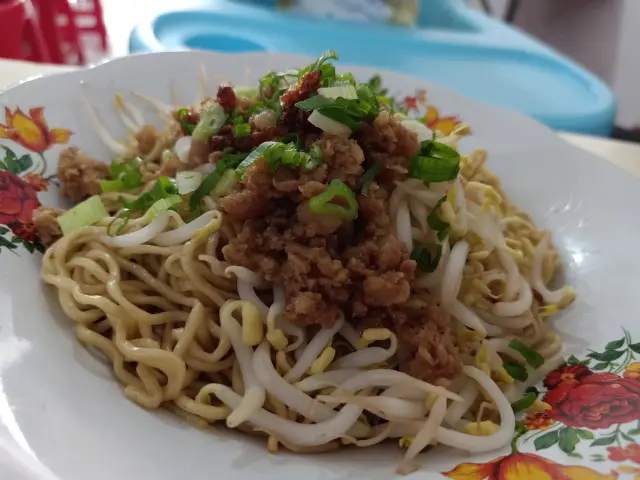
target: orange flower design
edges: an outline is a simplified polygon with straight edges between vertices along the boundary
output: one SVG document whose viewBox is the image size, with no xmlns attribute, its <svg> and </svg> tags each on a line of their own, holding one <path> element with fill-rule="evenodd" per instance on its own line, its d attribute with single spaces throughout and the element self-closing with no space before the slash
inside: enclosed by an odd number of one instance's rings
<svg viewBox="0 0 640 480">
<path fill-rule="evenodd" d="M 34 173 L 27 173 L 23 178 L 24 182 L 25 181 L 37 191 L 47 191 L 48 187 L 48 183 L 46 179 L 44 179 L 41 175 Z"/>
<path fill-rule="evenodd" d="M 429 105 L 423 122 L 432 130 L 436 130 L 441 132 L 445 135 L 450 135 L 457 125 L 461 124 L 461 122 L 456 116 L 445 117 L 441 117 L 437 108 Z"/>
<path fill-rule="evenodd" d="M 630 460 L 636 463 L 640 464 L 640 444 L 631 444 L 626 447 L 609 447 L 607 448 L 609 459 L 616 462 L 622 462 L 626 460 Z"/>
<path fill-rule="evenodd" d="M 529 431 L 538 430 L 545 430 L 552 426 L 556 422 L 551 419 L 544 413 L 538 413 L 532 416 L 529 416 L 522 421 L 522 422 Z"/>
<path fill-rule="evenodd" d="M 0 138 L 4 138 L 9 139 L 18 143 L 28 150 L 35 152 L 40 153 L 50 148 L 55 144 L 62 144 L 67 143 L 72 133 L 70 130 L 57 128 L 49 129 L 48 125 L 43 115 L 43 107 L 31 108 L 27 116 L 19 107 L 12 113 L 8 107 L 5 107 L 5 124 L 0 124 Z"/>
<path fill-rule="evenodd" d="M 501 457 L 485 464 L 465 463 L 459 465 L 449 472 L 444 472 L 443 475 L 454 480 L 575 480 L 614 480 L 618 478 L 618 472 L 614 471 L 608 474 L 602 474 L 589 468 L 580 466 L 567 466 L 556 463 L 535 454 L 517 453 Z"/>
<path fill-rule="evenodd" d="M 640 480 L 640 468 L 628 466 L 621 466 L 617 468 L 617 472 L 624 473 L 634 475 L 634 480 Z"/>
<path fill-rule="evenodd" d="M 625 368 L 624 375 L 623 373 L 624 378 L 633 379 L 640 379 L 640 362 L 632 362 Z"/>
</svg>

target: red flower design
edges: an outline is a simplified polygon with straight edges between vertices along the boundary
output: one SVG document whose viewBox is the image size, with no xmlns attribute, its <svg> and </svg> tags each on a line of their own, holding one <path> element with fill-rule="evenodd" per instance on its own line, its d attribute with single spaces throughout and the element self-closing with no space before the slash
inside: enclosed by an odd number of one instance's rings
<svg viewBox="0 0 640 480">
<path fill-rule="evenodd" d="M 640 464 L 640 444 L 631 444 L 626 447 L 608 447 L 609 459 L 615 462 L 624 462 L 622 461 L 630 460 L 636 463 Z"/>
<path fill-rule="evenodd" d="M 404 100 L 404 105 L 407 110 L 416 110 L 417 108 L 417 101 L 416 97 L 411 96 L 407 96 Z"/>
<path fill-rule="evenodd" d="M 586 374 L 585 369 L 577 365 L 560 369 L 560 375 L 553 375 L 559 372 L 551 372 L 545 381 L 545 385 L 557 385 L 545 395 L 544 400 L 553 408 L 545 413 L 548 417 L 572 427 L 583 427 L 591 429 L 607 428 L 612 425 L 627 423 L 634 420 L 640 419 L 640 382 L 630 379 L 626 379 L 610 373 L 594 373 Z"/>
<path fill-rule="evenodd" d="M 41 206 L 37 198 L 36 190 L 26 182 L 16 175 L 5 171 L 0 171 L 0 224 L 10 225 L 13 224 L 30 224 L 32 219 L 32 214 L 34 210 Z"/>
<path fill-rule="evenodd" d="M 23 179 L 37 191 L 47 191 L 48 187 L 48 181 L 42 177 L 38 174 L 34 173 L 27 173 Z"/>
<path fill-rule="evenodd" d="M 544 386 L 550 389 L 554 388 L 560 384 L 566 382 L 578 382 L 583 378 L 594 373 L 585 365 L 583 364 L 577 364 L 573 365 L 566 365 L 549 373 L 544 381 Z"/>
<path fill-rule="evenodd" d="M 36 240 L 37 236 L 35 225 L 32 223 L 23 224 L 22 223 L 18 224 L 12 224 L 8 226 L 16 236 L 22 240 L 32 242 Z"/>
</svg>

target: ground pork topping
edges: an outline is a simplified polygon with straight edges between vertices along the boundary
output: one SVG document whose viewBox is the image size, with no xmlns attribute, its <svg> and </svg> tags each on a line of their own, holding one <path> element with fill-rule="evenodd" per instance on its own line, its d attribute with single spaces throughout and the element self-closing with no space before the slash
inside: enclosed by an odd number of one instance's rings
<svg viewBox="0 0 640 480">
<path fill-rule="evenodd" d="M 37 232 L 38 236 L 43 244 L 48 247 L 61 237 L 63 235 L 57 219 L 64 211 L 61 209 L 56 208 L 40 207 L 33 212 L 32 220 Z"/>
<path fill-rule="evenodd" d="M 101 193 L 100 184 L 100 180 L 106 179 L 109 173 L 109 165 L 99 160 L 96 160 L 88 156 L 76 147 L 69 147 L 61 152 L 58 165 L 57 174 L 62 186 L 61 194 L 76 202 L 83 200 L 87 197 Z"/>
</svg>

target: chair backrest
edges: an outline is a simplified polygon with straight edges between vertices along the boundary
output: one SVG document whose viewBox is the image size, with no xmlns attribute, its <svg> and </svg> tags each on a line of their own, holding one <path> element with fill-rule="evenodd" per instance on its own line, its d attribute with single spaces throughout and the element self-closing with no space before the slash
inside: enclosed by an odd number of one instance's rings
<svg viewBox="0 0 640 480">
<path fill-rule="evenodd" d="M 38 21 L 34 13 L 30 0 L 0 0 L 0 57 L 5 58 L 25 60 L 40 62 L 51 62 L 50 56 L 42 35 Z"/>
</svg>

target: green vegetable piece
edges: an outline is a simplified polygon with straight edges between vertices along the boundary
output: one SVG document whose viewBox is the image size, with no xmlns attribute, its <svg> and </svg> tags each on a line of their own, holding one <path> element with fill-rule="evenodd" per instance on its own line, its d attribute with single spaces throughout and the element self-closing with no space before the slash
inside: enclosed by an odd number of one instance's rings
<svg viewBox="0 0 640 480">
<path fill-rule="evenodd" d="M 537 352 L 533 349 L 529 347 L 519 340 L 515 339 L 510 341 L 509 347 L 519 352 L 532 367 L 538 368 L 544 364 L 544 357 Z"/>
<path fill-rule="evenodd" d="M 525 410 L 530 407 L 536 402 L 537 396 L 532 393 L 528 393 L 518 400 L 512 403 L 511 406 L 514 413 L 517 413 L 521 411 Z"/>
<path fill-rule="evenodd" d="M 382 167 L 382 161 L 377 161 L 369 168 L 365 172 L 358 180 L 356 184 L 356 190 L 360 191 L 362 195 L 367 196 L 368 190 L 370 184 L 379 173 Z"/>
<path fill-rule="evenodd" d="M 454 149 L 441 143 L 429 140 L 421 142 L 421 148 L 417 155 L 410 160 L 409 173 L 410 177 L 420 179 L 425 182 L 444 182 L 452 180 L 456 178 L 459 172 L 460 164 L 460 154 Z"/>
<path fill-rule="evenodd" d="M 309 206 L 312 213 L 316 214 L 336 216 L 344 220 L 353 220 L 357 218 L 358 214 L 358 204 L 354 193 L 348 186 L 338 179 L 333 179 L 325 192 L 310 199 Z"/>
<path fill-rule="evenodd" d="M 222 106 L 216 101 L 211 100 L 204 103 L 200 113 L 200 119 L 192 134 L 193 140 L 203 141 L 207 141 L 209 137 L 218 133 L 220 129 L 226 122 L 228 118 L 228 114 L 224 110 Z"/>
<path fill-rule="evenodd" d="M 526 369 L 524 365 L 519 362 L 511 360 L 504 360 L 503 363 L 503 367 L 510 376 L 516 380 L 522 382 L 526 381 L 528 378 L 528 374 Z"/>
<path fill-rule="evenodd" d="M 186 131 L 190 136 L 196 127 L 196 125 L 189 123 L 191 112 L 186 108 L 182 108 L 177 111 L 177 120 L 183 130 Z"/>
<path fill-rule="evenodd" d="M 109 215 L 99 195 L 95 195 L 80 203 L 58 217 L 58 222 L 64 235 L 67 235 L 83 227 L 92 225 L 104 218 L 108 217 Z"/>
<path fill-rule="evenodd" d="M 427 223 L 431 229 L 437 232 L 437 236 L 438 240 L 442 241 L 448 235 L 450 231 L 450 227 L 449 223 L 441 219 L 438 214 L 438 209 L 447 198 L 445 194 L 439 201 L 438 201 L 434 208 L 429 214 L 427 218 Z"/>
<path fill-rule="evenodd" d="M 416 244 L 411 253 L 410 258 L 415 261 L 420 270 L 430 273 L 435 271 L 441 258 L 442 252 L 442 245 L 430 242 Z"/>
<path fill-rule="evenodd" d="M 190 210 L 196 215 L 200 215 L 200 204 L 202 199 L 215 189 L 218 183 L 222 178 L 226 171 L 235 169 L 245 160 L 246 154 L 235 154 L 228 152 L 224 152 L 222 158 L 216 165 L 216 169 L 206 177 L 200 185 L 191 195 L 189 202 Z"/>
</svg>

